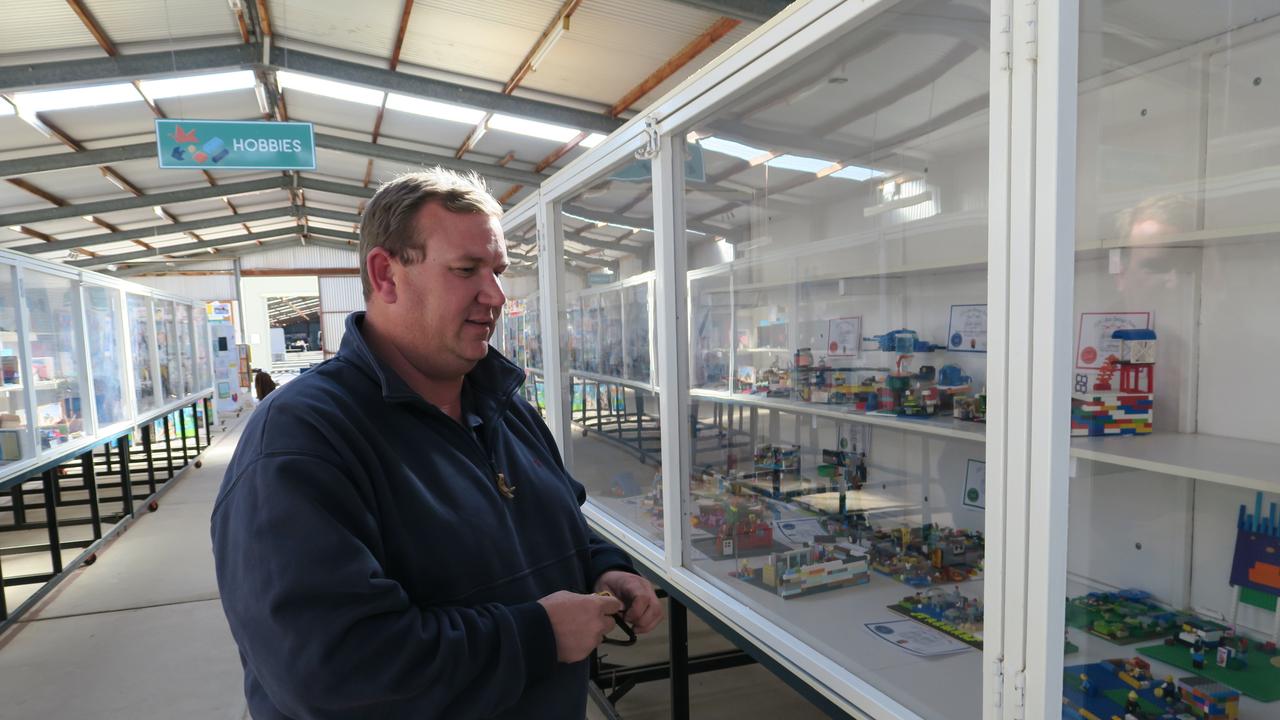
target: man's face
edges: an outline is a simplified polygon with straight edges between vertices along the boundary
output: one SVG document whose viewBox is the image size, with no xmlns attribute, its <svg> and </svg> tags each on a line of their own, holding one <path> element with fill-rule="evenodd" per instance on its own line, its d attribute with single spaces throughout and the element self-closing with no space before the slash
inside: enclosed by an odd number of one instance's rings
<svg viewBox="0 0 1280 720">
<path fill-rule="evenodd" d="M 420 264 L 404 265 L 394 261 L 392 270 L 396 279 L 396 301 L 391 307 L 398 333 L 398 342 L 410 361 L 425 375 L 442 378 L 461 377 L 488 353 L 488 343 L 506 300 L 499 277 L 508 267 L 505 239 L 498 220 L 483 213 L 454 213 L 434 201 L 421 208 L 415 216 L 415 243 L 426 250 L 425 259 Z"/>
</svg>

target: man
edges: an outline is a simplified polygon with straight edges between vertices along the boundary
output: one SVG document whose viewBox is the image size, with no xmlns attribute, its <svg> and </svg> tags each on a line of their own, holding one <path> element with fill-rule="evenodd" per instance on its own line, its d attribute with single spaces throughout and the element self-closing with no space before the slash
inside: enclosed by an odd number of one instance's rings
<svg viewBox="0 0 1280 720">
<path fill-rule="evenodd" d="M 365 210 L 361 233 L 361 272 L 368 310 L 350 315 L 339 354 L 272 394 L 250 418 L 225 477 L 212 517 L 214 552 L 223 605 L 240 652 L 249 707 L 256 720 L 331 718 L 507 718 L 560 720 L 585 717 L 586 658 L 614 625 L 613 615 L 622 612 L 638 633 L 650 631 L 661 619 L 662 609 L 649 584 L 633 572 L 625 554 L 594 536 L 580 512 L 585 489 L 567 475 L 548 430 L 534 409 L 516 394 L 524 374 L 487 344 L 505 301 L 499 278 L 508 264 L 498 205 L 478 179 L 438 168 L 397 178 L 380 188 Z"/>
</svg>

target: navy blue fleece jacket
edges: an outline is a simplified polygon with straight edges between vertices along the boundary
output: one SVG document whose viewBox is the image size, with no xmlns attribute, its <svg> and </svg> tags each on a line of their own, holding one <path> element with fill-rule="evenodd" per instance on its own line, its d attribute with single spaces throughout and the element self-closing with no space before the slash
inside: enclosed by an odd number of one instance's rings
<svg viewBox="0 0 1280 720">
<path fill-rule="evenodd" d="M 251 416 L 223 482 L 212 516 L 213 544 L 222 603 L 242 658 L 249 709 L 256 720 L 341 718 L 432 719 L 507 718 L 561 720 L 585 716 L 586 663 L 558 664 L 550 621 L 537 599 L 561 589 L 587 593 L 604 570 L 631 567 L 625 555 L 590 532 L 580 511 L 585 489 L 566 473 L 547 428 L 535 410 L 517 395 L 524 373 L 493 349 L 465 379 L 466 428 L 420 397 L 374 355 L 361 336 L 362 312 L 351 315 L 339 354 L 274 392 Z M 516 488 L 514 498 L 505 498 L 496 487 L 499 472 Z"/>
</svg>

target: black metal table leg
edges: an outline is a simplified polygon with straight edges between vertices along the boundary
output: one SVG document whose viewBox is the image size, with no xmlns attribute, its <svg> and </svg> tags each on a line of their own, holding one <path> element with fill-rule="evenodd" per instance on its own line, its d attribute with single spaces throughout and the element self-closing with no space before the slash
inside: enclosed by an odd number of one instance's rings
<svg viewBox="0 0 1280 720">
<path fill-rule="evenodd" d="M 94 461 L 94 453 L 92 449 L 81 456 L 82 473 L 88 496 L 93 536 L 95 540 L 102 538 L 101 516 L 98 501 L 98 493 L 96 483 L 96 469 Z"/>
<path fill-rule="evenodd" d="M 644 448 L 644 407 L 643 396 L 638 391 L 635 396 L 636 398 L 636 428 L 637 450 L 642 463 L 646 460 L 647 454 Z"/>
<path fill-rule="evenodd" d="M 198 457 L 202 450 L 200 432 L 200 425 L 201 425 L 199 409 L 201 403 L 197 402 L 192 405 L 193 416 L 192 420 L 195 449 L 195 456 Z"/>
<path fill-rule="evenodd" d="M 19 483 L 10 490 L 15 527 L 20 528 L 26 524 L 25 502 L 23 494 L 23 483 Z"/>
<path fill-rule="evenodd" d="M 151 494 L 153 495 L 157 492 L 155 474 L 153 450 L 153 426 L 149 423 L 142 427 L 141 432 L 141 436 L 146 462 L 148 485 Z"/>
<path fill-rule="evenodd" d="M 128 457 L 129 449 L 129 440 L 127 435 L 117 439 L 116 443 L 118 455 L 121 467 L 121 479 L 122 499 L 125 516 L 133 516 L 134 506 L 131 479 L 131 470 Z"/>
<path fill-rule="evenodd" d="M 671 702 L 672 720 L 689 720 L 690 715 L 689 699 L 687 609 L 674 598 L 668 597 L 668 620 Z"/>
<path fill-rule="evenodd" d="M 51 469 L 43 472 L 43 491 L 49 545 L 53 571 L 54 575 L 62 572 L 63 568 L 61 553 L 60 536 L 57 518 L 54 486 L 57 481 L 55 471 Z"/>
<path fill-rule="evenodd" d="M 186 465 L 189 460 L 187 449 L 187 442 L 185 434 L 186 425 L 185 420 L 185 408 L 180 408 L 176 414 L 177 433 L 178 439 L 181 445 L 181 462 L 180 467 Z"/>
<path fill-rule="evenodd" d="M 164 433 L 166 446 L 165 451 L 168 470 L 168 479 L 172 479 L 176 473 L 173 460 L 173 453 L 172 440 L 169 415 L 163 419 L 164 425 Z"/>
<path fill-rule="evenodd" d="M 213 402 L 211 398 L 206 397 L 203 400 L 205 414 L 204 414 L 206 437 L 206 447 L 211 444 L 212 438 L 212 428 L 213 406 Z"/>
</svg>

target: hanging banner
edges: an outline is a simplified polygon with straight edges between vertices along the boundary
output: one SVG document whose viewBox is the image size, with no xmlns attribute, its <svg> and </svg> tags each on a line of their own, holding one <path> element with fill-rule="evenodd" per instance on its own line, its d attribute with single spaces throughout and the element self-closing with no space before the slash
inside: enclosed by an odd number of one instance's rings
<svg viewBox="0 0 1280 720">
<path fill-rule="evenodd" d="M 316 151 L 312 123 L 297 122 L 181 120 L 155 119 L 159 167 L 163 169 L 201 169 L 316 170 Z"/>
</svg>

